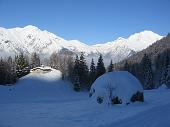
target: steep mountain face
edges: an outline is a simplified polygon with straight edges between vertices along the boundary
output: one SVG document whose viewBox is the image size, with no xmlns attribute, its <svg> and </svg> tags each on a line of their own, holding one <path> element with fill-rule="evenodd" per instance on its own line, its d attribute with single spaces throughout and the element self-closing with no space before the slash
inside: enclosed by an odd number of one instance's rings
<svg viewBox="0 0 170 127">
<path fill-rule="evenodd" d="M 29 55 L 33 52 L 35 52 L 39 53 L 41 57 L 46 58 L 44 57 L 49 57 L 53 52 L 57 52 L 65 50 L 75 53 L 85 52 L 85 55 L 89 57 L 87 61 L 94 57 L 94 59 L 98 59 L 97 58 L 100 53 L 103 54 L 105 60 L 109 59 L 107 60 L 113 59 L 114 63 L 122 60 L 143 49 L 147 47 L 156 41 L 162 38 L 163 37 L 150 31 L 144 31 L 140 33 L 137 33 L 133 35 L 126 39 L 122 38 L 118 38 L 117 40 L 110 42 L 105 43 L 103 44 L 91 45 L 87 45 L 77 40 L 66 40 L 51 33 L 45 30 L 43 31 L 34 26 L 29 25 L 23 28 L 16 28 L 10 29 L 0 28 L 0 57 L 14 56 L 14 55 L 19 53 L 22 52 L 28 55 Z"/>
</svg>

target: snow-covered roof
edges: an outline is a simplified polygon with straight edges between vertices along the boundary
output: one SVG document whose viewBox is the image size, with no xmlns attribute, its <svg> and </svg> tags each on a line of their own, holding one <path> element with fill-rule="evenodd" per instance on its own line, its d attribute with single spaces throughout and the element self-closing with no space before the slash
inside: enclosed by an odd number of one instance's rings
<svg viewBox="0 0 170 127">
<path fill-rule="evenodd" d="M 54 69 L 50 67 L 43 67 L 45 68 L 41 67 L 37 67 L 37 68 L 42 70 L 42 71 L 46 70 L 44 71 L 49 70 L 51 70 L 46 73 L 32 73 L 35 71 L 30 71 L 31 73 L 21 78 L 34 78 L 38 79 L 51 80 L 56 80 L 61 79 L 61 77 L 62 73 L 58 70 Z"/>
<path fill-rule="evenodd" d="M 48 71 L 52 71 L 52 68 L 47 66 L 42 66 L 40 67 L 36 67 L 32 69 L 31 68 L 31 72 L 35 71 L 36 70 Z"/>
<path fill-rule="evenodd" d="M 92 98 L 96 100 L 97 97 L 103 97 L 105 102 L 107 103 L 109 98 L 109 91 L 111 88 L 112 92 L 112 96 L 117 97 L 119 97 L 122 101 L 122 103 L 129 103 L 131 98 L 133 94 L 137 93 L 137 91 L 142 92 L 143 92 L 143 88 L 141 84 L 135 76 L 134 76 L 130 73 L 126 71 L 113 71 L 115 72 L 110 72 L 103 75 L 96 79 L 96 81 L 92 84 L 90 93 L 93 93 Z"/>
</svg>

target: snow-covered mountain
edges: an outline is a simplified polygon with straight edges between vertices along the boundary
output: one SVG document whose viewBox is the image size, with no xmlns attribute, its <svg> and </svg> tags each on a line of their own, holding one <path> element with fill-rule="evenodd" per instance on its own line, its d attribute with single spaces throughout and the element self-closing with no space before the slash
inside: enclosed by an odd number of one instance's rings
<svg viewBox="0 0 170 127">
<path fill-rule="evenodd" d="M 39 53 L 42 57 L 46 57 L 50 56 L 53 52 L 58 52 L 62 50 L 66 50 L 75 53 L 85 52 L 85 55 L 89 57 L 89 61 L 93 56 L 95 60 L 101 52 L 102 55 L 103 53 L 104 59 L 113 59 L 114 62 L 117 62 L 126 58 L 134 53 L 146 48 L 153 43 L 158 40 L 162 38 L 163 37 L 151 31 L 145 31 L 138 33 L 136 33 L 132 35 L 128 38 L 127 39 L 119 37 L 119 38 L 113 41 L 102 44 L 92 45 L 88 45 L 81 42 L 77 40 L 66 40 L 56 35 L 45 30 L 43 30 L 43 31 L 38 28 L 34 26 L 29 25 L 23 28 L 17 28 L 7 29 L 0 27 L 0 57 L 5 57 L 10 55 L 13 56 L 21 52 L 25 53 L 29 55 L 33 52 L 35 52 Z"/>
<path fill-rule="evenodd" d="M 152 44 L 158 40 L 159 40 L 164 36 L 161 36 L 151 31 L 142 31 L 144 32 L 136 33 L 132 35 L 127 39 L 127 43 L 128 47 L 131 47 L 129 48 L 135 51 L 140 51 L 146 48 L 150 45 Z"/>
</svg>

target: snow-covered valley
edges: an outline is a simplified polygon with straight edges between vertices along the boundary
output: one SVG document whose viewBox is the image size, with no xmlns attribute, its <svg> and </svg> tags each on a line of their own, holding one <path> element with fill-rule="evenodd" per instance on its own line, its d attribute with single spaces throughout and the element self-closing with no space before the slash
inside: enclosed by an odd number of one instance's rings
<svg viewBox="0 0 170 127">
<path fill-rule="evenodd" d="M 77 0 L 0 0 L 0 127 L 170 127 L 170 13 L 170 0 Z"/>
<path fill-rule="evenodd" d="M 94 101 L 88 97 L 88 92 L 76 92 L 70 87 L 72 87 L 70 83 L 65 81 L 60 80 L 61 76 L 60 72 L 54 69 L 52 72 L 41 74 L 32 73 L 22 78 L 13 86 L 0 86 L 0 127 L 52 127 L 111 127 L 116 125 L 116 127 L 128 127 L 126 126 L 135 127 L 139 127 L 148 126 L 159 127 L 161 126 L 166 127 L 170 127 L 170 102 L 169 98 L 170 94 L 170 90 L 162 88 L 163 89 L 148 90 L 144 91 L 145 100 L 143 103 L 139 102 L 127 105 L 123 104 L 110 106 L 101 104 L 94 103 Z"/>
</svg>

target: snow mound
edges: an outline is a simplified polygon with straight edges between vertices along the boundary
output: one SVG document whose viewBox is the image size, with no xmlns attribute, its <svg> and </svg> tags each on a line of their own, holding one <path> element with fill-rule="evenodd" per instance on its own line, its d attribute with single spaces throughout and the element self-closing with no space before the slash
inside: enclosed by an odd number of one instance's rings
<svg viewBox="0 0 170 127">
<path fill-rule="evenodd" d="M 121 99 L 122 103 L 126 104 L 130 102 L 132 96 L 138 92 L 143 92 L 143 90 L 142 86 L 138 80 L 130 73 L 126 71 L 113 71 L 115 72 L 110 72 L 103 75 L 96 79 L 96 81 L 92 84 L 90 92 L 91 96 L 92 94 L 92 98 L 96 103 L 96 101 L 98 97 L 102 97 L 104 102 L 108 104 L 110 99 L 110 97 L 119 97 L 117 98 Z"/>
<path fill-rule="evenodd" d="M 57 70 L 50 68 L 47 69 L 51 69 L 51 71 L 43 73 L 36 72 L 32 72 L 29 74 L 21 78 L 17 81 L 15 85 L 9 86 L 0 86 L 0 96 L 2 97 L 0 103 L 6 103 L 25 102 L 46 102 L 46 101 L 50 102 L 54 102 L 59 101 L 68 100 L 71 98 L 75 98 L 75 96 L 81 96 L 72 89 L 72 85 L 70 82 L 61 80 L 61 72 Z"/>
</svg>

